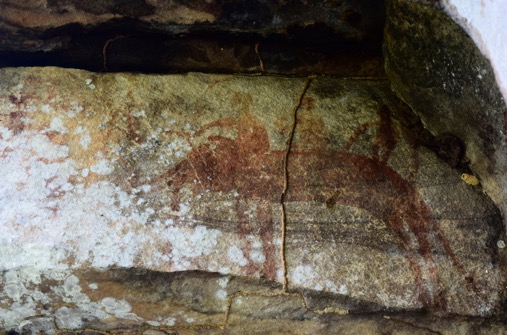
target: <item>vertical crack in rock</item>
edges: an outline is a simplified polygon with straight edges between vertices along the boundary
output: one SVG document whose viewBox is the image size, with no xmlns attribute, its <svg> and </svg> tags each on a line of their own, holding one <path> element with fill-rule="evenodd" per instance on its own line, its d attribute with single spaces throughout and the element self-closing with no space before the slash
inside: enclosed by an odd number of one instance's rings
<svg viewBox="0 0 507 335">
<path fill-rule="evenodd" d="M 257 57 L 259 61 L 259 65 L 260 71 L 261 73 L 265 73 L 265 70 L 264 63 L 260 54 L 259 47 L 260 49 L 260 43 L 256 43 L 255 46 L 255 52 Z"/>
<path fill-rule="evenodd" d="M 283 168 L 283 189 L 280 197 L 281 219 L 281 235 L 280 258 L 282 266 L 282 291 L 268 292 L 261 292 L 239 291 L 229 296 L 224 318 L 224 323 L 221 329 L 224 329 L 228 326 L 232 309 L 232 306 L 236 298 L 246 296 L 262 296 L 266 297 L 289 296 L 296 297 L 301 299 L 303 308 L 318 314 L 324 314 L 328 313 L 327 311 L 313 310 L 308 306 L 304 296 L 300 293 L 292 293 L 288 292 L 288 286 L 287 271 L 285 251 L 286 227 L 286 222 L 285 199 L 289 186 L 288 180 L 289 176 L 288 165 L 289 158 L 297 122 L 297 114 L 302 104 L 304 98 L 314 77 L 315 76 L 310 76 L 306 81 L 297 103 L 292 112 L 292 124 L 287 141 L 287 148 L 284 155 Z M 258 51 L 258 43 L 256 46 L 256 52 L 259 58 L 261 69 L 263 69 L 263 64 Z M 338 314 L 343 313 L 343 311 L 332 311 Z"/>
<path fill-rule="evenodd" d="M 283 179 L 284 186 L 280 197 L 281 219 L 281 255 L 280 253 L 282 268 L 282 277 L 283 291 L 287 293 L 288 283 L 285 250 L 286 228 L 286 222 L 285 199 L 289 185 L 288 180 L 289 176 L 288 165 L 289 156 L 297 123 L 297 114 L 302 104 L 303 99 L 314 77 L 308 77 L 305 83 L 305 85 L 299 97 L 298 103 L 293 110 L 293 120 L 292 125 L 287 142 L 287 149 L 284 156 L 283 169 Z"/>
<path fill-rule="evenodd" d="M 105 72 L 108 72 L 108 69 L 107 62 L 108 64 L 107 57 L 108 50 L 110 46 L 114 41 L 128 37 L 130 35 L 117 35 L 119 36 L 115 36 L 109 39 L 105 42 L 103 47 L 102 50 L 103 65 L 103 69 L 101 69 Z"/>
</svg>

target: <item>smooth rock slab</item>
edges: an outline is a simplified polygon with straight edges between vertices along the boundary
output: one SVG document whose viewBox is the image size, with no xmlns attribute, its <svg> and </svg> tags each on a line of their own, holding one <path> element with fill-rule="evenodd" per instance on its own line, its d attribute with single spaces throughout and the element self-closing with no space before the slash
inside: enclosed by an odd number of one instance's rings
<svg viewBox="0 0 507 335">
<path fill-rule="evenodd" d="M 101 74 L 54 68 L 1 69 L 0 76 L 0 168 L 3 173 L 0 191 L 0 267 L 3 271 L 0 317 L 4 327 L 18 326 L 25 318 L 38 314 L 57 317 L 63 328 L 85 327 L 84 319 L 117 320 L 115 325 L 149 322 L 221 325 L 229 297 L 236 291 L 252 291 L 248 284 L 232 292 L 219 288 L 210 289 L 218 295 L 201 306 L 218 314 L 187 319 L 147 312 L 136 304 L 136 299 L 111 290 L 111 286 L 89 283 L 79 274 L 93 269 L 134 268 L 170 272 L 195 270 L 270 280 L 279 283 L 266 289 L 275 294 L 283 281 L 281 201 L 285 177 L 284 161 L 295 116 L 296 124 L 287 167 L 289 188 L 285 203 L 288 230 L 285 248 L 289 289 L 327 293 L 335 310 L 371 311 L 386 308 L 404 310 L 431 308 L 445 314 L 490 315 L 500 310 L 505 278 L 499 265 L 504 253 L 496 248 L 501 220 L 496 209 L 480 189 L 464 184 L 455 172 L 432 153 L 411 143 L 396 119 L 400 105 L 384 81 L 314 78 L 305 94 L 306 79 L 191 74 L 167 76 L 124 74 Z M 319 311 L 327 308 L 313 299 Z M 259 310 L 266 317 L 274 312 Z"/>
</svg>

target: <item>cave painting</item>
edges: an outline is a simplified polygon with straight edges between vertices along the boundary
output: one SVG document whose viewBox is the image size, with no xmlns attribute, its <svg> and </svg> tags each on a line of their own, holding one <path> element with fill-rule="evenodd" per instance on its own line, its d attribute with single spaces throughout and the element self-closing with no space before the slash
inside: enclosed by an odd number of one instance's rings
<svg viewBox="0 0 507 335">
<path fill-rule="evenodd" d="M 398 132 L 391 120 L 389 108 L 383 105 L 378 108 L 376 121 L 359 126 L 341 151 L 328 149 L 327 143 L 313 143 L 314 148 L 299 148 L 296 142 L 290 150 L 288 166 L 289 188 L 285 202 L 318 202 L 333 206 L 337 204 L 359 208 L 382 220 L 396 240 L 400 249 L 407 259 L 419 291 L 419 300 L 424 306 L 445 308 L 445 302 L 439 284 L 438 272 L 431 249 L 438 246 L 462 276 L 465 283 L 470 281 L 445 236 L 412 181 L 405 178 L 388 165 L 388 160 L 397 143 Z M 196 138 L 213 128 L 232 129 L 238 135 L 234 138 L 218 135 L 209 135 L 204 142 L 194 147 L 187 156 L 173 167 L 152 180 L 152 184 L 170 188 L 172 192 L 171 208 L 175 211 L 179 210 L 182 188 L 190 189 L 194 196 L 208 192 L 237 192 L 237 231 L 244 236 L 249 233 L 258 233 L 264 243 L 263 250 L 266 260 L 262 266 L 250 262 L 246 267 L 251 274 L 260 271 L 262 275 L 270 279 L 276 279 L 276 266 L 278 255 L 275 251 L 275 232 L 280 229 L 274 219 L 279 217 L 279 213 L 273 210 L 273 204 L 279 204 L 284 182 L 283 160 L 286 150 L 271 150 L 267 129 L 251 111 L 252 97 L 245 93 L 234 93 L 231 98 L 239 111 L 239 117 L 223 118 L 205 125 L 195 133 Z M 374 128 L 376 133 L 369 156 L 353 153 L 350 149 L 357 137 L 369 128 Z M 307 121 L 302 125 L 296 122 L 296 131 L 301 144 L 307 138 L 308 143 L 326 132 L 318 120 L 311 125 Z M 257 203 L 256 220 L 249 220 L 245 215 L 245 205 L 248 201 Z M 311 108 L 310 97 L 302 105 Z M 249 242 L 245 240 L 244 251 L 248 253 Z M 468 285 L 468 290 L 476 290 L 472 285 Z M 304 129 L 309 125 L 314 129 Z"/>
</svg>

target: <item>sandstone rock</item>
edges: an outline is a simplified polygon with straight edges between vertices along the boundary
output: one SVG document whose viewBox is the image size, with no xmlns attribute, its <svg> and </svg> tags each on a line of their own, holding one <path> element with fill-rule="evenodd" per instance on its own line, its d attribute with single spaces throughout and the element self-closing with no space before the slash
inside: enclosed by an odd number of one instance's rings
<svg viewBox="0 0 507 335">
<path fill-rule="evenodd" d="M 446 13 L 457 23 L 462 27 L 473 40 L 482 53 L 491 63 L 495 76 L 497 84 L 505 100 L 507 101 L 507 63 L 503 61 L 507 56 L 507 50 L 499 45 L 498 41 L 506 40 L 507 22 L 503 15 L 507 10 L 507 3 L 503 2 L 472 2 L 457 0 L 450 0 L 448 1 L 439 1 L 438 8 Z"/>
<path fill-rule="evenodd" d="M 491 316 L 501 312 L 505 286 L 504 251 L 497 248 L 501 222 L 498 211 L 478 187 L 468 186 L 452 168 L 408 136 L 399 101 L 390 93 L 388 81 L 376 80 L 314 79 L 255 76 L 102 74 L 55 68 L 22 68 L 0 70 L 0 168 L 3 173 L 0 195 L 0 267 L 1 271 L 0 321 L 5 329 L 44 329 L 49 332 L 88 328 L 87 332 L 135 332 L 159 331 L 189 333 L 285 332 L 294 327 L 307 334 L 397 327 L 408 332 L 426 319 L 398 322 L 381 317 L 384 312 L 399 318 L 398 311 L 431 311 L 440 315 Z M 357 318 L 353 313 L 379 313 Z M 421 334 L 432 327 L 423 324 Z M 450 320 L 460 325 L 470 321 Z"/>
<path fill-rule="evenodd" d="M 79 68 L 95 71 L 130 71 L 179 73 L 193 71 L 238 73 L 264 72 L 305 75 L 311 73 L 353 76 L 384 76 L 381 53 L 382 30 L 385 12 L 383 1 L 330 1 L 322 2 L 292 1 L 162 1 L 144 0 L 134 1 L 110 0 L 87 2 L 76 0 L 21 1 L 1 0 L 0 5 L 0 66 L 19 66 L 48 65 Z"/>
<path fill-rule="evenodd" d="M 454 22 L 437 8 L 416 1 L 395 0 L 389 1 L 385 40 L 386 70 L 394 91 L 420 115 L 423 121 L 434 134 L 454 133 L 466 143 L 466 154 L 471 163 L 472 170 L 479 178 L 486 192 L 501 210 L 505 221 L 507 204 L 506 191 L 507 152 L 505 144 L 505 118 L 507 107 L 496 84 L 494 75 L 488 60 L 483 56 L 468 35 Z"/>
<path fill-rule="evenodd" d="M 3 25 L 14 31 L 25 28 L 40 30 L 51 28 L 56 29 L 71 23 L 86 26 L 91 26 L 115 19 L 131 18 L 152 24 L 173 24 L 167 28 L 182 31 L 176 25 L 187 26 L 194 24 L 215 25 L 215 29 L 233 29 L 239 31 L 250 31 L 257 29 L 263 33 L 284 29 L 319 20 L 341 33 L 344 39 L 353 40 L 364 40 L 379 34 L 378 28 L 382 23 L 382 1 L 331 1 L 324 3 L 309 4 L 303 1 L 245 1 L 241 2 L 199 1 L 183 1 L 159 2 L 151 0 L 141 0 L 125 2 L 120 0 L 105 0 L 89 3 L 76 0 L 26 0 L 21 2 L 12 0 L 1 0 Z"/>
<path fill-rule="evenodd" d="M 384 82 L 341 81 L 320 79 L 315 81 L 305 97 L 305 103 L 300 111 L 289 164 L 288 231 L 287 249 L 288 259 L 288 275 L 294 288 L 299 286 L 347 295 L 391 308 L 410 309 L 426 306 L 439 306 L 448 312 L 460 314 L 484 314 L 491 306 L 491 278 L 499 276 L 493 291 L 500 289 L 502 274 L 492 275 L 486 264 L 492 262 L 491 253 L 483 258 L 479 253 L 466 249 L 483 250 L 498 233 L 498 217 L 493 206 L 481 193 L 462 182 L 457 174 L 427 150 L 411 145 L 404 136 L 399 124 L 392 120 L 391 98 Z M 467 263 L 472 256 L 477 258 L 480 268 Z M 477 239 L 465 240 L 473 232 Z"/>
</svg>

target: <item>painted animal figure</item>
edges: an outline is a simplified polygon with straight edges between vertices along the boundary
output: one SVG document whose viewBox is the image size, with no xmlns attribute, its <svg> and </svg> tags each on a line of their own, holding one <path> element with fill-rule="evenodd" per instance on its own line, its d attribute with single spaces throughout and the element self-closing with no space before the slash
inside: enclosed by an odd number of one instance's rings
<svg viewBox="0 0 507 335">
<path fill-rule="evenodd" d="M 388 108 L 383 106 L 378 109 L 378 122 L 360 126 L 343 152 L 330 150 L 325 147 L 310 150 L 294 148 L 289 153 L 289 191 L 286 198 L 287 202 L 303 202 L 314 201 L 330 205 L 339 204 L 360 208 L 382 220 L 399 243 L 399 247 L 406 255 L 419 290 L 419 299 L 424 306 L 442 308 L 445 303 L 441 296 L 438 274 L 432 252 L 432 236 L 436 236 L 438 243 L 458 272 L 465 276 L 465 271 L 453 251 L 448 241 L 412 182 L 407 180 L 387 164 L 390 155 L 396 144 L 397 131 L 392 124 Z M 284 172 L 283 168 L 284 150 L 271 150 L 267 131 L 263 125 L 249 110 L 251 99 L 248 95 L 236 95 L 236 99 L 241 113 L 241 118 L 224 118 L 206 125 L 194 135 L 199 136 L 214 128 L 227 128 L 237 130 L 236 138 L 214 135 L 208 136 L 205 142 L 193 148 L 188 155 L 173 167 L 152 180 L 153 184 L 162 187 L 169 187 L 172 191 L 171 207 L 175 211 L 179 210 L 182 188 L 190 189 L 194 196 L 208 192 L 235 192 L 239 194 L 237 204 L 238 230 L 243 235 L 257 231 L 263 240 L 266 260 L 261 269 L 250 261 L 247 267 L 250 273 L 260 272 L 264 277 L 276 279 L 276 256 L 274 242 L 275 225 L 272 215 L 272 205 L 279 203 L 283 185 Z M 369 127 L 376 127 L 376 137 L 372 144 L 371 157 L 349 152 L 356 137 Z M 249 220 L 244 213 L 248 202 L 257 202 L 257 220 Z M 247 252 L 250 247 L 246 241 L 244 246 Z"/>
</svg>

